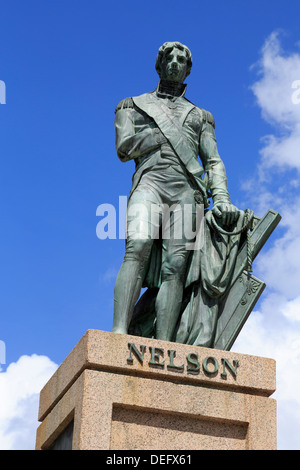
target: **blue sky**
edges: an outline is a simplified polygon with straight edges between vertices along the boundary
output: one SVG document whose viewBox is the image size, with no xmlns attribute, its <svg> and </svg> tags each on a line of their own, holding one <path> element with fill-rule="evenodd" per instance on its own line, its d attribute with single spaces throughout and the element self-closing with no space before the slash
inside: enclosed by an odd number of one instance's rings
<svg viewBox="0 0 300 470">
<path fill-rule="evenodd" d="M 0 107 L 0 150 L 1 154 L 0 191 L 2 226 L 1 233 L 0 304 L 1 320 L 0 339 L 6 344 L 6 362 L 0 375 L 7 391 L 15 383 L 9 365 L 16 363 L 28 381 L 28 371 L 36 366 L 36 387 L 40 386 L 63 360 L 88 328 L 111 331 L 113 312 L 113 287 L 124 253 L 124 240 L 99 240 L 96 235 L 96 208 L 104 202 L 118 206 L 119 196 L 129 195 L 134 163 L 122 164 L 117 158 L 114 145 L 114 108 L 121 99 L 153 90 L 157 83 L 154 60 L 162 42 L 178 40 L 191 48 L 194 68 L 187 80 L 187 98 L 214 114 L 219 151 L 226 167 L 232 201 L 241 208 L 250 207 L 260 216 L 270 207 L 286 216 L 254 265 L 254 274 L 266 281 L 267 288 L 233 350 L 265 356 L 282 358 L 282 372 L 292 343 L 293 361 L 300 365 L 299 346 L 299 267 L 300 237 L 296 219 L 300 192 L 298 186 L 300 165 L 298 155 L 300 107 L 290 101 L 292 81 L 300 80 L 299 21 L 299 2 L 275 0 L 232 1 L 156 1 L 151 2 L 83 0 L 1 1 L 0 56 L 0 79 L 6 83 L 6 104 Z M 278 393 L 280 417 L 278 427 L 279 447 L 300 448 L 299 402 L 294 394 Z M 0 414 L 0 433 L 7 448 L 30 447 L 33 433 L 29 429 L 27 441 L 11 431 L 9 416 Z M 295 371 L 285 378 L 296 386 Z M 33 388 L 26 396 L 37 396 L 37 390 Z"/>
</svg>

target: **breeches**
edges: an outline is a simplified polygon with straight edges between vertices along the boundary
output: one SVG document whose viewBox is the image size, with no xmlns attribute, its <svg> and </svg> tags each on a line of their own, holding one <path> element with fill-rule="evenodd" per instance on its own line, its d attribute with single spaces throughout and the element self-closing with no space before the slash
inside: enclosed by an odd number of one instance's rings
<svg viewBox="0 0 300 470">
<path fill-rule="evenodd" d="M 196 204 L 194 196 L 194 189 L 187 184 L 182 190 L 177 193 L 175 201 L 172 195 L 172 201 L 166 190 L 157 189 L 141 183 L 133 193 L 129 201 L 127 211 L 127 241 L 124 261 L 129 260 L 137 260 L 141 267 L 141 276 L 145 273 L 154 241 L 160 239 L 162 254 L 161 275 L 162 281 L 178 278 L 184 281 L 188 258 L 191 252 L 187 247 L 195 239 L 196 221 Z"/>
</svg>

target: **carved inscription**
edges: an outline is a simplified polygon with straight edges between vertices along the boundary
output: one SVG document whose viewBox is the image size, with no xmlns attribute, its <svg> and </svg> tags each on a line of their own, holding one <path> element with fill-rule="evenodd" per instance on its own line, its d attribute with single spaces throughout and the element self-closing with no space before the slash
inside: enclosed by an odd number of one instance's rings
<svg viewBox="0 0 300 470">
<path fill-rule="evenodd" d="M 237 372 L 239 364 L 239 360 L 230 360 L 226 358 L 222 358 L 219 360 L 213 356 L 207 356 L 202 358 L 196 353 L 190 353 L 182 360 L 177 360 L 176 355 L 176 350 L 168 350 L 166 351 L 162 348 L 154 347 L 150 346 L 148 349 L 143 345 L 136 346 L 134 343 L 128 343 L 129 354 L 127 358 L 127 362 L 129 365 L 133 365 L 135 360 L 141 364 L 141 365 L 148 364 L 148 366 L 159 369 L 165 369 L 170 371 L 179 373 L 196 374 L 204 373 L 207 376 L 214 377 L 220 374 L 223 379 L 227 379 L 228 371 L 235 379 L 237 376 Z"/>
</svg>

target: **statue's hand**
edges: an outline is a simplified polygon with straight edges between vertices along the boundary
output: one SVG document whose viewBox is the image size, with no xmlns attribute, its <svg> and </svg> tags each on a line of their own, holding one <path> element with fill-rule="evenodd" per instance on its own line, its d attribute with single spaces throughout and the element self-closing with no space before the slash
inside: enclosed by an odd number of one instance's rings
<svg viewBox="0 0 300 470">
<path fill-rule="evenodd" d="M 230 203 L 220 203 L 220 202 L 213 206 L 213 207 L 212 211 L 215 216 L 221 219 L 222 225 L 230 225 L 235 222 L 236 222 L 239 216 L 240 212 L 238 208 L 232 204 Z"/>
</svg>

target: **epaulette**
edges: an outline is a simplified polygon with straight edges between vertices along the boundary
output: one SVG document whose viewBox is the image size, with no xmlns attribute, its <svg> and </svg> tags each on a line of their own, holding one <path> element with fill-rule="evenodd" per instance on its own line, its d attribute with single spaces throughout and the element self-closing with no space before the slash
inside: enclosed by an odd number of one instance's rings
<svg viewBox="0 0 300 470">
<path fill-rule="evenodd" d="M 209 123 L 213 126 L 214 129 L 215 127 L 215 123 L 213 115 L 208 111 L 207 111 L 203 109 L 201 109 L 202 114 L 203 118 L 203 120 L 208 122 Z"/>
<path fill-rule="evenodd" d="M 120 110 L 123 109 L 129 108 L 133 108 L 133 101 L 131 97 L 123 99 L 119 102 L 115 110 L 115 113 Z"/>
</svg>

